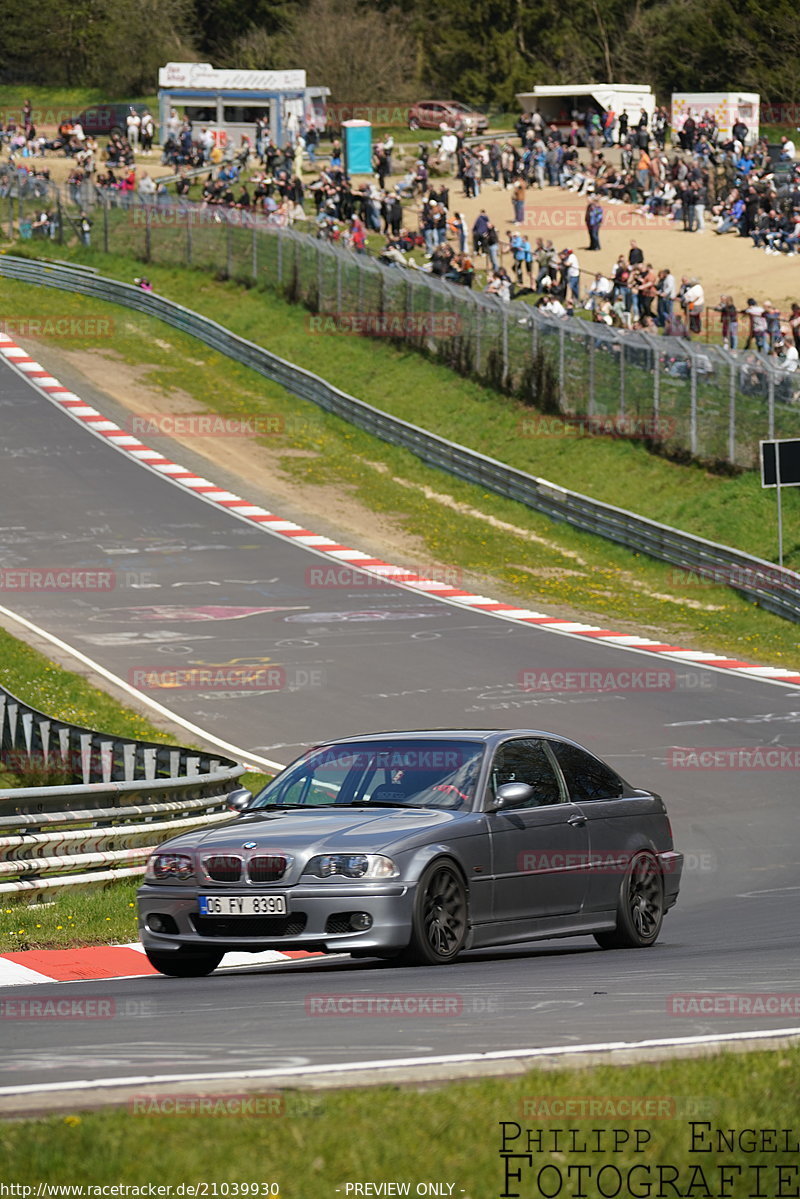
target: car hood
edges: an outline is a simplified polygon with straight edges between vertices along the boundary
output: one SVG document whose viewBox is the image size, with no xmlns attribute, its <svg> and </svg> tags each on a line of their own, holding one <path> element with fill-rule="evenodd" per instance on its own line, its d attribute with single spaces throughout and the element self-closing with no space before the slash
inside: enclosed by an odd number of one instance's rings
<svg viewBox="0 0 800 1199">
<path fill-rule="evenodd" d="M 451 837 L 459 826 L 472 825 L 478 818 L 475 814 L 424 809 L 399 808 L 374 810 L 344 807 L 337 809 L 332 808 L 306 811 L 263 811 L 248 813 L 204 832 L 190 832 L 168 841 L 169 849 L 194 849 L 232 852 L 241 850 L 245 842 L 255 842 L 254 852 L 302 851 L 309 856 L 329 852 L 376 852 L 403 844 Z"/>
</svg>

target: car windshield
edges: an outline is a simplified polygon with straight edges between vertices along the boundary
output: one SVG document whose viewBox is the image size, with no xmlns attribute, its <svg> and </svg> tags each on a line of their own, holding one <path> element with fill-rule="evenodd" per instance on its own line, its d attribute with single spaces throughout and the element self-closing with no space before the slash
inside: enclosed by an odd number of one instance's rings
<svg viewBox="0 0 800 1199">
<path fill-rule="evenodd" d="M 469 809 L 472 805 L 483 747 L 481 743 L 456 740 L 377 740 L 342 743 L 313 750 L 290 766 L 259 793 L 250 808 L 340 806 Z"/>
</svg>

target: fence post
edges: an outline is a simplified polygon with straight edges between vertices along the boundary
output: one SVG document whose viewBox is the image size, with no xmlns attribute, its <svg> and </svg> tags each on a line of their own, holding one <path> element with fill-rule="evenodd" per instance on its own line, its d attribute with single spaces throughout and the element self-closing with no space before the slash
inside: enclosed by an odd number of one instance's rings
<svg viewBox="0 0 800 1199">
<path fill-rule="evenodd" d="M 482 363 L 482 325 L 483 309 L 480 304 L 476 304 L 475 308 L 476 320 L 475 355 L 475 363 L 474 367 L 476 375 L 480 375 Z"/>
<path fill-rule="evenodd" d="M 656 437 L 660 434 L 659 424 L 660 412 L 660 351 L 657 338 L 653 338 L 653 353 L 654 363 L 653 386 L 653 424 Z"/>
<path fill-rule="evenodd" d="M 343 263 L 341 254 L 337 253 L 336 256 L 337 267 L 336 278 L 336 311 L 337 317 L 341 315 L 342 305 L 342 285 Z"/>
<path fill-rule="evenodd" d="M 625 404 L 626 400 L 625 393 L 625 344 L 623 336 L 620 334 L 618 343 L 619 347 L 619 366 L 620 388 L 618 415 L 621 425 L 623 424 L 625 415 Z"/>
<path fill-rule="evenodd" d="M 277 277 L 278 283 L 281 287 L 283 284 L 283 239 L 280 233 L 276 232 L 274 235 L 277 240 Z"/>
<path fill-rule="evenodd" d="M 728 459 L 731 464 L 735 464 L 735 445 L 736 411 L 737 366 L 736 361 L 732 360 L 730 365 L 729 388 L 729 419 L 728 442 Z"/>
<path fill-rule="evenodd" d="M 252 226 L 252 274 L 254 281 L 257 279 L 258 267 L 258 250 L 257 229 L 255 223 Z"/>
<path fill-rule="evenodd" d="M 697 445 L 698 439 L 697 432 L 697 377 L 696 358 L 690 349 L 690 449 L 693 456 L 697 454 Z"/>
<path fill-rule="evenodd" d="M 595 363 L 596 341 L 595 336 L 589 336 L 588 364 L 589 393 L 588 398 L 587 415 L 592 416 L 595 411 Z"/>
<path fill-rule="evenodd" d="M 60 193 L 57 200 L 58 226 L 58 244 L 63 247 L 64 239 L 63 220 L 63 216 Z"/>
<path fill-rule="evenodd" d="M 226 276 L 231 279 L 232 273 L 232 226 L 229 220 L 226 223 Z"/>
<path fill-rule="evenodd" d="M 145 260 L 148 264 L 151 260 L 151 214 L 149 205 L 145 205 Z"/>
<path fill-rule="evenodd" d="M 314 247 L 317 260 L 317 286 L 316 309 L 318 313 L 324 311 L 323 302 L 323 257 L 320 244 L 318 241 Z"/>
<path fill-rule="evenodd" d="M 502 339 L 502 386 L 508 387 L 509 371 L 509 344 L 508 331 L 509 309 L 510 305 L 506 305 L 503 310 Z"/>
<path fill-rule="evenodd" d="M 186 210 L 187 222 L 186 255 L 187 265 L 191 266 L 193 259 L 193 228 L 194 211 L 191 207 Z"/>
<path fill-rule="evenodd" d="M 773 369 L 768 364 L 768 436 L 771 441 L 775 436 L 775 381 Z"/>
<path fill-rule="evenodd" d="M 559 329 L 559 405 L 562 411 L 565 409 L 565 349 L 566 331 L 562 323 Z"/>
<path fill-rule="evenodd" d="M 109 253 L 109 226 L 108 203 L 108 197 L 107 193 L 103 192 L 102 197 L 103 219 L 103 248 L 105 253 Z"/>
</svg>

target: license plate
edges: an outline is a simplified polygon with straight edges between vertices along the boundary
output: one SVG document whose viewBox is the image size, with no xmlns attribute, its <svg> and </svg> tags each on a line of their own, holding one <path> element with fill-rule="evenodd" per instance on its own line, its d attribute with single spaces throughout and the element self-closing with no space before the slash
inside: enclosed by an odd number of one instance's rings
<svg viewBox="0 0 800 1199">
<path fill-rule="evenodd" d="M 200 916 L 264 916 L 286 914 L 288 910 L 285 896 L 278 894 L 273 895 L 256 895 L 238 896 L 234 895 L 200 896 L 198 900 Z"/>
</svg>

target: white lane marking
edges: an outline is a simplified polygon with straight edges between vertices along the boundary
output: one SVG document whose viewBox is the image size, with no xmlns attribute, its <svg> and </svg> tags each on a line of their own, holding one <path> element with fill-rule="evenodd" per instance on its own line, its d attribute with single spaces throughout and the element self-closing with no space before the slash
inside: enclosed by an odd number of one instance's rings
<svg viewBox="0 0 800 1199">
<path fill-rule="evenodd" d="M 107 1089 L 126 1086 L 233 1079 L 269 1079 L 277 1075 L 284 1077 L 323 1076 L 327 1074 L 348 1073 L 370 1070 L 526 1060 L 557 1056 L 574 1056 L 582 1054 L 700 1046 L 722 1046 L 739 1041 L 756 1040 L 778 1037 L 800 1038 L 800 1028 L 777 1028 L 766 1030 L 675 1038 L 661 1038 L 630 1042 L 620 1041 L 470 1053 L 389 1059 L 305 1066 L 282 1069 L 278 1068 L 194 1073 L 133 1076 L 32 1084 L 20 1086 L 0 1087 L 0 1095 L 18 1096 L 90 1089 Z"/>
<path fill-rule="evenodd" d="M 757 897 L 778 894 L 782 894 L 788 892 L 800 891 L 800 886 L 786 886 L 760 890 L 756 890 L 744 893 L 736 893 L 735 898 L 744 898 Z"/>
<path fill-rule="evenodd" d="M 252 763 L 272 769 L 284 770 L 284 765 L 251 753 L 214 736 L 180 716 L 137 689 L 118 676 L 59 638 L 25 618 L 0 605 L 0 615 L 21 625 L 71 655 L 154 711 L 176 723 L 189 732 L 216 747 L 223 749 L 247 766 Z"/>
</svg>

